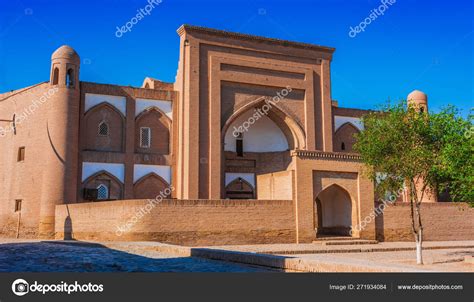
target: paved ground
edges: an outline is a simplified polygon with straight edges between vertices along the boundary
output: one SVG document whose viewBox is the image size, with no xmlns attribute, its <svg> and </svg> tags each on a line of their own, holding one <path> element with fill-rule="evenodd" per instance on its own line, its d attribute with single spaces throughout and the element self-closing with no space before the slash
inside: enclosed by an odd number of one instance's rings
<svg viewBox="0 0 474 302">
<path fill-rule="evenodd" d="M 244 245 L 210 246 L 205 248 L 211 248 L 247 252 L 253 252 L 269 254 L 306 254 L 327 253 L 362 252 L 395 251 L 411 250 L 415 248 L 415 242 L 381 242 L 377 244 L 336 245 L 323 245 L 321 241 L 320 243 L 296 244 L 271 244 L 249 245 Z M 423 248 L 426 250 L 435 249 L 458 248 L 474 248 L 474 241 L 427 241 L 423 243 Z"/>
<path fill-rule="evenodd" d="M 397 268 L 408 270 L 411 268 L 414 270 L 423 270 L 441 272 L 474 272 L 474 264 L 464 263 L 464 257 L 469 255 L 474 256 L 474 248 L 463 248 L 461 249 L 441 249 L 427 250 L 423 251 L 423 255 L 424 265 L 420 266 L 416 264 L 415 251 L 409 251 L 376 252 L 360 253 L 337 253 L 315 254 L 299 254 L 289 256 L 294 257 L 299 259 L 317 261 L 328 263 L 337 263 L 351 265 L 372 266 L 376 266 L 396 269 Z"/>
<path fill-rule="evenodd" d="M 331 271 L 405 271 L 474 272 L 474 265 L 463 261 L 465 256 L 474 256 L 474 241 L 428 242 L 424 244 L 424 266 L 415 265 L 414 243 L 406 242 L 335 246 L 326 246 L 319 243 L 307 244 L 283 244 L 207 247 L 195 248 L 183 247 L 153 242 L 111 242 L 51 241 L 0 239 L 0 272 L 26 271 L 35 272 L 60 271 L 83 272 L 128 272 L 132 271 L 155 272 L 261 272 L 276 271 L 272 269 L 266 269 L 261 265 L 294 271 L 308 271 L 312 272 Z M 202 258 L 191 257 L 188 255 L 198 256 Z"/>
<path fill-rule="evenodd" d="M 0 240 L 0 272 L 118 272 L 238 272 L 268 272 L 273 270 L 241 264 L 230 263 L 191 257 L 183 257 L 152 251 L 142 251 L 134 250 L 133 253 L 108 248 L 100 244 L 84 244 L 61 242 L 22 241 L 10 240 Z"/>
<path fill-rule="evenodd" d="M 474 256 L 474 241 L 439 241 L 435 242 L 425 242 L 423 246 L 424 266 L 416 265 L 415 246 L 414 242 L 385 242 L 374 244 L 324 245 L 322 241 L 309 244 L 275 244 L 255 245 L 221 246 L 205 247 L 209 249 L 216 249 L 228 251 L 276 255 L 286 258 L 288 263 L 293 267 L 307 271 L 414 271 L 455 272 L 474 272 L 474 264 L 464 262 L 464 256 Z"/>
</svg>

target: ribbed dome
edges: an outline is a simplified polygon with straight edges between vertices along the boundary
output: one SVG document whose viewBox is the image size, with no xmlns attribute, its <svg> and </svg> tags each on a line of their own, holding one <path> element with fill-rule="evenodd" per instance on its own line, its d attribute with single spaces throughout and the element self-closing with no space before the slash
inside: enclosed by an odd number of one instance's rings
<svg viewBox="0 0 474 302">
<path fill-rule="evenodd" d="M 67 45 L 64 45 L 60 47 L 53 53 L 51 58 L 52 60 L 57 59 L 65 59 L 70 60 L 74 62 L 79 63 L 80 61 L 79 55 L 77 53 L 73 48 Z"/>
<path fill-rule="evenodd" d="M 424 93 L 418 90 L 414 90 L 407 96 L 407 100 L 413 102 L 422 102 L 426 103 L 427 101 L 427 95 Z"/>
</svg>

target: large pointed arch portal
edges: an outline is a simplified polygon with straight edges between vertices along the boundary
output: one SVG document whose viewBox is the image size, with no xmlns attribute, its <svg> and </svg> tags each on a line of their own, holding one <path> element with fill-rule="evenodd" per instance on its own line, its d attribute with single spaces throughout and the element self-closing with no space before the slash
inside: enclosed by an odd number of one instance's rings
<svg viewBox="0 0 474 302">
<path fill-rule="evenodd" d="M 287 172 L 291 163 L 290 150 L 307 148 L 304 131 L 296 119 L 269 98 L 262 97 L 241 107 L 231 114 L 223 114 L 229 116 L 223 125 L 221 134 L 222 168 L 221 180 L 227 179 L 233 174 L 246 175 L 255 180 L 253 190 L 243 182 L 233 183 L 230 187 L 227 181 L 222 188 L 223 198 L 259 198 L 267 193 L 258 184 L 273 178 L 272 173 Z M 215 171 L 210 171 L 211 175 Z"/>
<path fill-rule="evenodd" d="M 259 120 L 270 119 L 284 134 L 287 140 L 289 149 L 306 149 L 306 139 L 304 131 L 302 127 L 291 115 L 281 108 L 274 102 L 270 100 L 272 98 L 262 97 L 243 106 L 234 112 L 227 120 L 224 124 L 222 130 L 222 141 L 225 142 L 225 138 L 231 133 L 232 135 L 241 127 L 244 132 L 248 132 L 253 125 L 257 124 Z M 237 124 L 235 123 L 250 113 L 254 116 L 252 120 L 251 116 Z"/>
</svg>

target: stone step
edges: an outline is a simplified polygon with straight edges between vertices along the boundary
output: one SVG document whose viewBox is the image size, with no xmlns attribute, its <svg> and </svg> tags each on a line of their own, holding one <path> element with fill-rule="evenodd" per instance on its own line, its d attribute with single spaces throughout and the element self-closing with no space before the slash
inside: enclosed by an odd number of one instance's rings
<svg viewBox="0 0 474 302">
<path fill-rule="evenodd" d="M 372 244 L 376 244 L 379 242 L 375 240 L 346 240 L 348 241 L 339 240 L 337 241 L 326 241 L 322 244 L 327 245 L 359 245 Z"/>
<path fill-rule="evenodd" d="M 318 235 L 316 239 L 316 241 L 326 241 L 343 240 L 360 240 L 362 239 L 355 238 L 348 236 L 332 236 L 322 235 Z"/>
<path fill-rule="evenodd" d="M 377 244 L 378 242 L 377 240 L 373 240 L 355 239 L 349 239 L 343 240 L 340 239 L 336 240 L 317 240 L 312 242 L 314 243 L 324 245 L 362 245 L 373 244 Z"/>
</svg>

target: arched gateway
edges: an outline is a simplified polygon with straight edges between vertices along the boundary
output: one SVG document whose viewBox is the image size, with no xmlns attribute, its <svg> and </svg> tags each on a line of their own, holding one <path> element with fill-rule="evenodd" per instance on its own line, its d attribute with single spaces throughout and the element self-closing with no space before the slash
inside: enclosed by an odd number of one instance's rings
<svg viewBox="0 0 474 302">
<path fill-rule="evenodd" d="M 252 199 L 273 196 L 270 191 L 275 190 L 270 184 L 274 182 L 272 173 L 288 172 L 288 168 L 291 161 L 290 150 L 304 147 L 305 141 L 303 130 L 293 118 L 276 104 L 264 98 L 260 98 L 255 101 L 251 102 L 237 110 L 231 115 L 223 126 L 222 135 L 222 140 L 224 172 L 222 176 L 225 180 L 224 197 L 231 199 Z M 248 180 L 243 183 L 243 179 Z M 279 194 L 280 198 L 284 195 Z"/>
<path fill-rule="evenodd" d="M 350 194 L 345 189 L 338 185 L 334 184 L 327 187 L 319 193 L 315 200 L 316 204 L 317 230 L 317 234 L 321 235 L 350 236 L 350 232 L 352 224 L 352 200 Z"/>
</svg>

